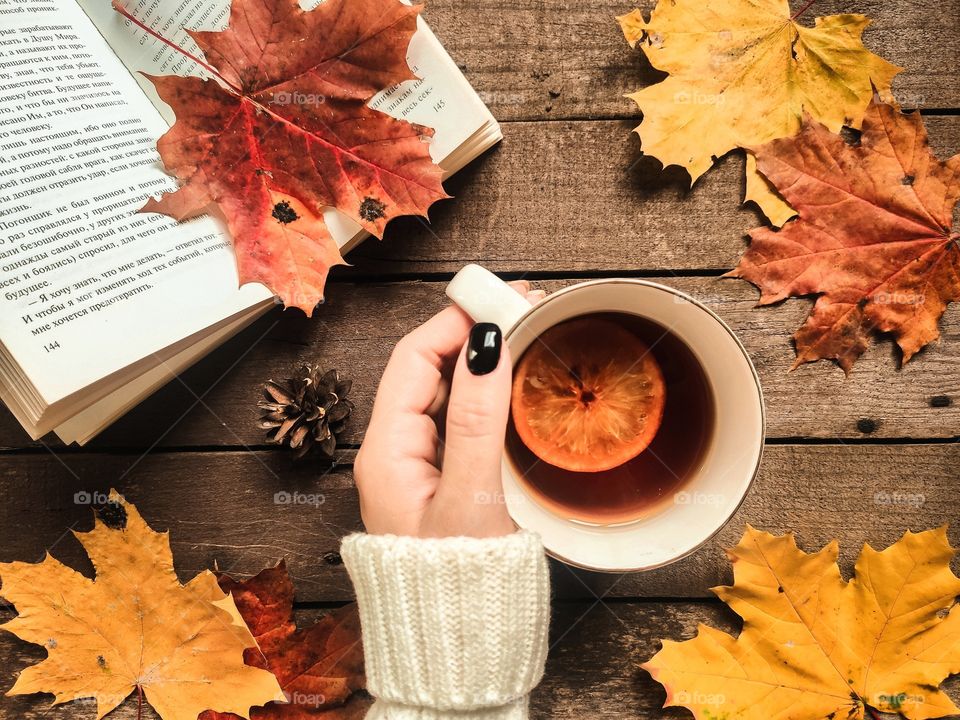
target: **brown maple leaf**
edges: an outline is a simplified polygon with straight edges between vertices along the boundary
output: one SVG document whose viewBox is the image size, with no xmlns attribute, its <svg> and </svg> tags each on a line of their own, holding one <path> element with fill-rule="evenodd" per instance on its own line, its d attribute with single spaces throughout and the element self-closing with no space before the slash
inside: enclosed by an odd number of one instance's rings
<svg viewBox="0 0 960 720">
<path fill-rule="evenodd" d="M 369 697 L 357 692 L 365 687 L 364 665 L 359 618 L 356 606 L 352 604 L 328 613 L 317 624 L 298 630 L 292 619 L 294 588 L 283 561 L 278 566 L 266 569 L 248 580 L 237 581 L 226 575 L 219 576 L 220 589 L 232 595 L 241 615 L 260 647 L 249 649 L 244 657 L 248 665 L 269 670 L 277 677 L 288 703 L 273 703 L 252 710 L 252 720 L 360 720 L 372 704 Z M 233 720 L 237 716 L 206 711 L 199 720 Z"/>
<path fill-rule="evenodd" d="M 196 61 L 215 78 L 149 76 L 161 98 L 175 110 L 176 122 L 157 144 L 165 166 L 180 181 L 180 188 L 148 202 L 141 211 L 162 213 L 183 221 L 217 207 L 226 221 L 235 246 L 241 283 L 262 282 L 286 303 L 310 314 L 322 297 L 329 268 L 344 261 L 321 216 L 325 207 L 334 207 L 380 238 L 389 219 L 407 214 L 425 215 L 432 202 L 448 197 L 441 186 L 442 169 L 431 160 L 427 141 L 433 131 L 369 108 L 366 102 L 381 89 L 414 78 L 405 57 L 421 8 L 393 0 L 325 0 L 315 10 L 303 11 L 296 0 L 233 0 L 229 26 L 220 32 L 188 31 L 205 55 L 206 62 L 174 45 L 144 25 L 114 0 L 114 7 L 139 27 Z"/>
<path fill-rule="evenodd" d="M 872 330 L 892 333 L 907 360 L 939 335 L 938 322 L 948 302 L 960 299 L 960 234 L 951 231 L 953 209 L 960 195 L 960 154 L 943 163 L 932 154 L 920 114 L 903 114 L 898 108 L 874 100 L 867 112 L 860 141 L 852 144 L 808 117 L 797 137 L 776 140 L 755 150 L 760 170 L 799 213 L 799 217 L 778 231 L 763 227 L 750 232 L 751 244 L 731 276 L 746 279 L 761 288 L 760 305 L 771 304 L 792 296 L 819 295 L 804 325 L 795 334 L 797 358 L 794 366 L 821 359 L 835 359 L 846 373 L 865 350 Z"/>
</svg>

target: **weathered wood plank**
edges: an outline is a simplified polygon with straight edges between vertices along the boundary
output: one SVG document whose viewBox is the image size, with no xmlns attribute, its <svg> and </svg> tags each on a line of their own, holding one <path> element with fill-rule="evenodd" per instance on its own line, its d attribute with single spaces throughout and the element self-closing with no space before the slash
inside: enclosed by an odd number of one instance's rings
<svg viewBox="0 0 960 720">
<path fill-rule="evenodd" d="M 398 273 L 452 272 L 467 262 L 484 262 L 493 270 L 511 272 L 623 271 L 727 270 L 735 265 L 745 246 L 745 233 L 763 223 L 757 212 L 743 205 L 743 154 L 727 155 L 690 190 L 687 173 L 676 166 L 663 171 L 659 162 L 641 155 L 630 121 L 523 123 L 505 125 L 503 145 L 453 178 L 448 185 L 455 199 L 437 204 L 431 212 L 432 225 L 407 217 L 389 225 L 384 242 L 368 240 L 347 257 L 355 269 L 334 269 L 334 278 L 349 278 L 352 272 L 379 275 Z M 925 118 L 933 147 L 942 158 L 960 152 L 960 116 Z"/>
<path fill-rule="evenodd" d="M 85 573 L 93 569 L 69 530 L 89 530 L 93 524 L 91 505 L 102 505 L 111 488 L 116 488 L 135 504 L 154 530 L 170 529 L 177 569 L 186 580 L 203 567 L 217 567 L 224 572 L 250 575 L 286 557 L 301 600 L 348 600 L 353 593 L 337 552 L 342 536 L 361 529 L 358 500 L 349 464 L 331 468 L 329 464 L 295 461 L 272 453 L 215 453 L 193 452 L 142 455 L 50 454 L 0 458 L 0 484 L 6 500 L 0 513 L 0 561 L 39 561 L 47 551 Z M 349 463 L 355 452 L 344 456 Z"/>
<path fill-rule="evenodd" d="M 668 603 L 664 602 L 599 604 L 579 603 L 556 603 L 552 609 L 550 649 L 545 677 L 531 697 L 531 717 L 539 719 L 622 718 L 691 718 L 690 712 L 677 708 L 661 709 L 666 695 L 663 688 L 638 666 L 657 651 L 663 638 L 679 640 L 693 638 L 700 622 L 734 634 L 739 630 L 739 624 L 734 614 L 719 603 Z M 81 702 L 50 709 L 50 696 L 0 697 L 0 720 L 86 720 L 94 714 L 89 703 Z M 9 688 L 19 670 L 42 659 L 44 651 L 5 634 L 0 634 L 0 657 L 6 659 L 0 679 L 0 689 Z M 131 698 L 111 716 L 111 720 L 135 720 L 137 700 Z M 314 622 L 321 613 L 314 610 L 298 610 L 295 617 L 301 626 Z M 943 689 L 955 699 L 960 698 L 960 675 L 946 682 Z M 146 708 L 142 720 L 157 720 L 157 714 Z M 7 619 L 10 613 L 2 613 L 0 619 Z"/>
<path fill-rule="evenodd" d="M 665 694 L 661 687 L 636 666 L 657 651 L 660 635 L 689 637 L 693 635 L 698 621 L 734 631 L 735 622 L 732 614 L 716 604 L 658 603 L 594 606 L 589 603 L 560 603 L 553 608 L 551 623 L 551 651 L 544 679 L 531 698 L 531 713 L 534 718 L 631 717 L 691 717 L 678 709 L 660 712 Z M 0 698 L 0 720 L 86 720 L 94 711 L 90 703 L 82 701 L 51 709 L 49 695 Z M 0 690 L 9 687 L 21 669 L 42 659 L 44 651 L 2 632 L 0 636 L 0 654 L 6 661 L 0 680 Z M 111 720 L 134 720 L 136 716 L 136 699 L 134 695 L 111 715 Z M 316 621 L 323 612 L 314 610 L 297 610 L 295 619 L 302 627 Z M 151 708 L 144 708 L 143 720 L 159 720 Z M 0 618 L 6 620 L 12 613 L 4 612 Z"/>
<path fill-rule="evenodd" d="M 342 442 L 359 444 L 365 430 L 379 378 L 396 341 L 446 304 L 442 283 L 403 283 L 384 285 L 335 285 L 329 289 L 328 302 L 315 322 L 293 313 L 274 313 L 173 382 L 91 443 L 92 448 L 125 447 L 254 446 L 262 443 L 264 435 L 256 426 L 259 387 L 266 379 L 287 377 L 300 363 L 311 361 L 338 368 L 355 379 L 353 395 L 357 408 Z M 794 356 L 790 338 L 808 311 L 809 301 L 793 300 L 772 308 L 754 308 L 758 292 L 746 282 L 717 278 L 663 278 L 659 280 L 696 296 L 721 315 L 741 337 L 760 373 L 767 404 L 768 438 L 945 438 L 960 435 L 960 310 L 949 309 L 942 324 L 943 338 L 898 371 L 898 356 L 889 339 L 876 342 L 858 363 L 848 379 L 837 367 L 825 362 L 790 371 Z M 5 410 L 0 417 L 0 446 L 19 447 L 32 444 Z M 550 291 L 574 281 L 551 281 L 534 283 Z"/>
<path fill-rule="evenodd" d="M 559 122 L 507 122 L 505 143 L 449 183 L 456 200 L 436 207 L 431 229 L 409 220 L 391 226 L 386 244 L 368 243 L 350 257 L 357 267 L 334 277 L 443 274 L 476 259 L 504 272 L 717 270 L 732 267 L 743 247 L 742 234 L 758 221 L 752 211 L 740 209 L 742 161 L 728 157 L 688 193 L 683 173 L 639 157 L 634 106 L 621 95 L 659 77 L 624 43 L 613 17 L 634 5 L 603 0 L 488 3 L 432 0 L 425 16 L 500 120 L 563 120 Z M 717 603 L 592 604 L 592 595 L 705 597 L 707 586 L 730 580 L 720 547 L 734 542 L 744 521 L 775 531 L 795 529 L 807 549 L 840 536 L 845 572 L 863 541 L 887 545 L 905 528 L 920 529 L 956 518 L 958 450 L 955 446 L 770 446 L 758 484 L 731 526 L 701 552 L 668 569 L 619 579 L 553 567 L 559 596 L 591 598 L 584 604 L 562 603 L 555 607 L 552 652 L 547 677 L 534 696 L 534 717 L 690 717 L 684 712 L 658 710 L 664 692 L 635 666 L 655 652 L 660 636 L 691 637 L 699 621 L 731 629 L 735 619 Z M 221 567 L 248 574 L 284 555 L 290 560 L 302 600 L 345 600 L 353 594 L 335 555 L 339 535 L 361 527 L 349 466 L 328 472 L 316 462 L 294 465 L 282 454 L 200 452 L 149 454 L 53 454 L 0 455 L 0 484 L 6 497 L 0 513 L 0 559 L 39 559 L 46 547 L 77 568 L 91 571 L 67 527 L 88 528 L 89 512 L 73 495 L 119 485 L 158 528 L 170 528 L 179 571 L 186 577 L 218 560 Z M 286 317 L 231 371 L 231 365 L 274 321 L 269 318 L 151 400 L 99 441 L 99 447 L 239 446 L 259 443 L 253 408 L 258 385 L 265 377 L 282 375 L 299 361 L 319 359 L 356 376 L 358 411 L 347 442 L 359 442 L 379 374 L 394 342 L 442 303 L 439 284 L 360 287 L 334 282 L 329 306 L 317 323 Z M 763 311 L 749 309 L 756 294 L 744 284 L 701 278 L 665 280 L 705 300 L 737 329 L 758 365 L 767 393 L 770 436 L 785 438 L 948 438 L 958 435 L 958 315 L 951 309 L 944 324 L 944 342 L 901 371 L 893 371 L 889 342 L 870 349 L 849 380 L 825 365 L 786 374 L 791 355 L 787 340 L 807 309 L 802 301 Z M 921 4 L 826 0 L 815 13 L 865 12 L 875 19 L 866 36 L 867 46 L 908 69 L 895 84 L 901 104 L 931 109 L 960 107 L 960 0 L 948 0 L 934 12 Z M 48 710 L 49 698 L 2 698 L 0 718 L 90 718 L 90 705 Z M 14 672 L 42 654 L 1 634 L 2 690 L 12 685 Z M 931 116 L 927 121 L 935 147 L 943 154 L 960 148 L 960 118 Z M 0 415 L 0 448 L 29 445 L 5 410 Z M 277 492 L 322 493 L 322 505 L 275 504 Z M 114 715 L 129 720 L 137 715 L 129 702 Z M 301 622 L 314 618 L 317 611 L 300 611 Z"/>
<path fill-rule="evenodd" d="M 367 241 L 351 258 L 359 272 L 394 273 L 453 272 L 468 261 L 480 261 L 497 270 L 513 273 L 658 270 L 662 272 L 731 268 L 745 245 L 741 235 L 757 222 L 750 211 L 737 208 L 742 161 L 728 157 L 689 194 L 674 185 L 662 190 L 665 179 L 645 161 L 628 171 L 637 154 L 625 123 L 522 123 L 515 125 L 520 145 L 510 142 L 453 182 L 466 186 L 457 201 L 443 205 L 431 230 L 414 221 L 397 225 L 388 242 Z M 260 324 L 217 353 L 170 386 L 104 437 L 100 444 L 150 445 L 159 439 L 166 445 L 236 445 L 257 443 L 259 436 L 249 421 L 258 383 L 268 375 L 288 372 L 293 358 L 317 359 L 356 371 L 361 409 L 353 430 L 362 428 L 367 402 L 392 343 L 438 306 L 440 294 L 432 284 L 417 298 L 418 286 L 374 289 L 332 282 L 327 305 L 313 322 L 289 313 L 208 397 L 203 395 L 273 323 Z M 764 380 L 772 402 L 782 381 L 785 397 L 772 406 L 770 431 L 773 436 L 858 437 L 857 421 L 875 414 L 881 422 L 875 436 L 900 437 L 951 436 L 957 434 L 954 411 L 928 409 L 929 398 L 954 393 L 958 385 L 949 343 L 951 320 L 947 320 L 946 344 L 903 372 L 920 380 L 907 391 L 903 409 L 898 383 L 889 383 L 888 344 L 880 347 L 879 375 L 871 370 L 869 356 L 858 365 L 852 382 L 842 383 L 838 372 L 817 368 L 844 397 L 825 413 L 822 406 L 838 396 L 818 393 L 811 404 L 803 395 L 813 392 L 804 370 L 783 381 L 789 354 L 784 345 L 803 313 L 802 302 L 758 313 L 746 309 L 756 295 L 746 285 L 686 277 L 676 282 L 692 292 L 718 296 L 716 306 L 736 309 L 727 319 L 743 336 L 763 372 L 762 346 L 774 354 Z M 941 153 L 960 147 L 960 117 L 929 118 L 934 144 Z M 27 438 L 5 410 L 0 413 L 0 447 L 29 445 Z M 545 131 L 558 134 L 554 145 L 543 144 Z M 867 377 L 877 378 L 872 389 L 859 392 Z M 784 407 L 785 425 L 777 425 L 777 407 Z M 378 336 L 373 331 L 381 321 L 390 330 Z M 932 356 L 945 351 L 934 374 Z M 611 142 L 620 155 L 605 150 Z"/>
<path fill-rule="evenodd" d="M 584 0 L 502 0 L 494 5 L 478 0 L 430 0 L 423 14 L 497 117 L 504 120 L 559 118 L 636 117 L 636 106 L 622 96 L 663 76 L 651 69 L 639 51 L 630 51 L 614 18 L 634 8 L 653 9 L 654 0 Z M 810 26 L 815 17 L 837 13 L 864 13 L 874 19 L 864 36 L 866 47 L 907 69 L 894 83 L 898 99 L 906 107 L 946 108 L 960 106 L 960 81 L 954 63 L 960 52 L 960 2 L 947 0 L 934 9 L 924 4 L 875 0 L 822 0 L 803 15 Z M 795 10 L 803 3 L 795 1 L 790 3 Z"/>
<path fill-rule="evenodd" d="M 342 535 L 362 529 L 350 466 L 342 466 L 329 471 L 317 462 L 296 463 L 276 453 L 177 452 L 145 455 L 103 454 L 23 455 L 0 458 L 0 484 L 5 494 L 0 509 L 0 561 L 37 561 L 48 551 L 82 571 L 91 569 L 67 528 L 87 529 L 93 524 L 88 498 L 117 486 L 156 529 L 169 529 L 179 572 L 186 578 L 214 565 L 243 577 L 286 557 L 302 601 L 340 601 L 352 598 L 352 589 L 336 555 Z M 730 573 L 722 548 L 736 544 L 745 522 L 773 532 L 796 531 L 802 547 L 817 549 L 835 536 L 841 540 L 841 562 L 847 571 L 864 541 L 883 548 L 907 529 L 919 530 L 956 520 L 960 497 L 960 446 L 946 444 L 895 446 L 769 446 L 754 489 L 730 525 L 696 554 L 671 566 L 650 573 L 618 576 L 577 572 L 555 563 L 553 576 L 560 598 L 622 597 L 708 597 L 708 588 L 728 581 Z M 960 542 L 960 528 L 954 521 L 951 532 L 954 543 Z M 297 502 L 282 502 L 299 492 Z"/>
</svg>

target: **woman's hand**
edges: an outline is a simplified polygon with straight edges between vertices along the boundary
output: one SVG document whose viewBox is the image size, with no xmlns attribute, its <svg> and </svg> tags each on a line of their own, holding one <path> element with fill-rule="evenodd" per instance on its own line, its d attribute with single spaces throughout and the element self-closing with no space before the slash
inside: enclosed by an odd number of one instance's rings
<svg viewBox="0 0 960 720">
<path fill-rule="evenodd" d="M 459 308 L 450 306 L 402 339 L 396 347 L 382 376 L 368 430 L 355 462 L 355 476 L 360 495 L 362 519 L 369 533 L 432 537 L 461 536 L 488 537 L 508 534 L 516 530 L 504 506 L 500 464 L 509 409 L 511 386 L 511 360 L 497 327 L 489 324 L 475 325 Z M 530 291 L 528 283 L 521 281 L 510 284 L 533 303 L 544 297 L 542 291 Z"/>
</svg>

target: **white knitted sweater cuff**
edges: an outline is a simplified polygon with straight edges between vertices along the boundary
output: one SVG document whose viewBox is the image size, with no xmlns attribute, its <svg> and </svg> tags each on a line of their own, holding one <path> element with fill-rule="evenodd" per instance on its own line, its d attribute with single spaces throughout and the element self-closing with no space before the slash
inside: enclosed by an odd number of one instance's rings
<svg viewBox="0 0 960 720">
<path fill-rule="evenodd" d="M 541 679 L 546 658 L 549 617 L 549 573 L 539 536 L 522 531 L 504 537 L 481 539 L 460 537 L 435 539 L 355 534 L 344 539 L 341 553 L 356 590 L 362 627 L 368 690 L 378 701 L 367 718 L 374 720 L 430 720 L 453 717 L 475 720 L 519 720 L 528 716 L 526 696 Z"/>
</svg>

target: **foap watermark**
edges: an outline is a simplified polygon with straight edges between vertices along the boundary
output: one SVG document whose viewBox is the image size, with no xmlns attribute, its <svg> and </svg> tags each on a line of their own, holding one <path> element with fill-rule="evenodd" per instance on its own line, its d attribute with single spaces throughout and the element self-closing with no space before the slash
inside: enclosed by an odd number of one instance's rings
<svg viewBox="0 0 960 720">
<path fill-rule="evenodd" d="M 913 109 L 925 107 L 928 103 L 928 98 L 924 95 L 904 90 L 897 90 L 892 93 L 893 100 L 904 109 Z"/>
<path fill-rule="evenodd" d="M 301 707 L 306 707 L 319 708 L 327 704 L 326 696 L 322 694 L 310 694 L 294 691 L 295 692 L 283 691 L 288 703 Z"/>
<path fill-rule="evenodd" d="M 474 503 L 480 505 L 502 505 L 507 503 L 512 497 L 501 491 L 487 492 L 489 491 L 479 491 L 474 493 Z"/>
<path fill-rule="evenodd" d="M 884 491 L 877 491 L 874 495 L 874 502 L 876 505 L 893 506 L 901 506 L 915 508 L 919 508 L 923 506 L 925 502 L 925 495 L 922 493 L 908 493 L 896 491 L 892 492 Z"/>
<path fill-rule="evenodd" d="M 129 694 L 118 693 L 120 694 L 98 694 L 97 698 L 91 697 L 86 697 L 78 698 L 71 702 L 76 705 L 78 712 L 82 713 L 86 712 L 85 708 L 90 707 L 92 712 L 96 711 L 99 706 L 115 707 L 123 703 L 129 696 Z"/>
<path fill-rule="evenodd" d="M 270 104 L 275 105 L 317 106 L 325 103 L 325 96 L 320 94 L 283 91 L 271 94 Z"/>
<path fill-rule="evenodd" d="M 690 691 L 681 690 L 674 695 L 674 702 L 684 705 L 689 705 L 693 704 L 700 705 L 708 705 L 719 706 L 725 704 L 726 700 L 725 695 L 720 693 L 705 693 L 698 691 L 688 692 Z"/>
<path fill-rule="evenodd" d="M 518 92 L 514 92 L 499 90 L 490 91 L 488 90 L 482 90 L 477 92 L 486 105 L 513 105 L 522 103 L 527 99 L 524 95 Z"/>
<path fill-rule="evenodd" d="M 319 493 L 309 494 L 296 491 L 292 492 L 284 491 L 280 491 L 274 494 L 274 505 L 290 505 L 320 507 L 325 503 L 325 496 Z"/>
<path fill-rule="evenodd" d="M 717 94 L 683 91 L 675 94 L 673 99 L 675 104 L 684 105 L 695 105 L 699 106 L 724 105 L 726 101 L 725 95 L 721 93 L 715 93 Z"/>
<path fill-rule="evenodd" d="M 82 490 L 74 493 L 73 500 L 76 505 L 85 505 L 100 506 L 107 505 L 110 501 L 109 494 L 101 491 L 92 491 Z"/>
<path fill-rule="evenodd" d="M 699 294 L 695 297 L 677 293 L 672 293 L 672 300 L 674 304 L 684 305 L 688 304 L 711 305 L 719 305 L 725 302 L 729 302 L 731 298 L 720 294 Z"/>
<path fill-rule="evenodd" d="M 925 304 L 926 299 L 924 293 L 900 292 L 880 292 L 870 297 L 871 303 L 882 305 L 903 305 L 912 306 Z"/>
<path fill-rule="evenodd" d="M 674 504 L 679 505 L 707 505 L 718 506 L 724 503 L 725 497 L 723 494 L 715 493 L 707 493 L 696 491 L 679 491 L 674 496 Z"/>
<path fill-rule="evenodd" d="M 906 705 L 921 704 L 926 702 L 925 696 L 912 694 L 903 692 L 897 693 L 880 693 L 876 695 L 877 702 L 872 704 L 882 707 L 885 706 L 894 711 L 898 711 Z"/>
</svg>

